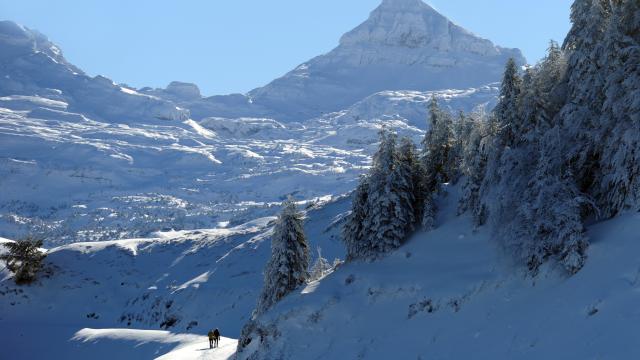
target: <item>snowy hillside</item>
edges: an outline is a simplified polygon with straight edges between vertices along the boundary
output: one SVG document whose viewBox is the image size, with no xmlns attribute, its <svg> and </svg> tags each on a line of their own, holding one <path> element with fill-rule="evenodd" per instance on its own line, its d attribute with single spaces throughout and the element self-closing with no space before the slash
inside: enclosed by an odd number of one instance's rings
<svg viewBox="0 0 640 360">
<path fill-rule="evenodd" d="M 476 358 L 499 359 L 583 359 L 587 358 L 622 359 L 637 358 L 640 354 L 637 346 L 640 336 L 635 329 L 640 316 L 635 305 L 639 300 L 638 235 L 640 231 L 640 214 L 631 214 L 593 226 L 588 230 L 593 244 L 589 251 L 589 263 L 579 274 L 567 279 L 559 268 L 547 267 L 534 279 L 514 269 L 508 258 L 501 255 L 485 229 L 474 233 L 470 217 L 456 217 L 457 189 L 453 188 L 442 203 L 436 230 L 417 234 L 401 249 L 378 263 L 349 263 L 321 280 L 310 284 L 285 299 L 259 320 L 266 335 L 262 343 L 257 337 L 240 358 L 263 359 L 308 359 L 329 358 L 337 354 L 346 359 L 457 359 Z"/>
<path fill-rule="evenodd" d="M 220 328 L 224 337 L 238 338 L 241 327 L 253 309 L 262 281 L 262 269 L 270 253 L 270 227 L 274 218 L 268 217 L 225 229 L 154 233 L 150 238 L 70 244 L 51 249 L 47 258 L 47 274 L 36 284 L 26 287 L 17 287 L 4 269 L 0 278 L 0 330 L 3 334 L 3 350 L 20 358 L 38 358 L 52 353 L 67 359 L 81 359 L 87 356 L 97 359 L 111 359 L 117 353 L 133 358 L 149 358 L 162 355 L 180 344 L 196 342 L 198 349 L 208 348 L 207 340 L 201 336 L 214 326 Z M 338 198 L 325 202 L 299 205 L 307 211 L 308 220 L 305 226 L 314 247 L 321 246 L 323 255 L 328 258 L 343 257 L 343 249 L 338 239 L 340 227 L 336 223 L 351 204 L 349 198 Z M 31 343 L 32 332 L 45 332 L 49 335 L 40 342 Z M 84 329 L 132 329 L 128 331 L 78 331 Z M 229 340 L 229 347 L 233 353 L 237 342 Z M 112 343 L 107 339 L 131 341 L 122 343 Z M 137 329 L 168 331 L 145 332 Z M 136 342 L 147 343 L 143 346 L 134 346 Z"/>
<path fill-rule="evenodd" d="M 243 357 L 258 349 L 260 359 L 316 359 L 339 353 L 345 358 L 387 359 L 391 357 L 454 359 L 472 357 L 535 359 L 544 358 L 633 358 L 639 355 L 635 346 L 640 339 L 636 332 L 603 329 L 633 329 L 637 321 L 638 277 L 637 235 L 640 231 L 640 216 L 632 214 L 592 226 L 588 231 L 594 245 L 589 249 L 589 264 L 577 275 L 567 279 L 556 267 L 546 267 L 536 279 L 514 270 L 509 261 L 497 250 L 486 229 L 474 233 L 470 217 L 455 215 L 458 188 L 449 188 L 447 196 L 440 199 L 440 213 L 435 231 L 416 234 L 405 247 L 378 263 L 351 263 L 292 294 L 260 319 L 268 335 L 261 346 L 257 339 Z M 270 217 L 225 230 L 158 233 L 154 238 L 68 245 L 51 250 L 49 257 L 54 272 L 32 287 L 17 288 L 8 278 L 1 282 L 0 315 L 6 350 L 20 358 L 37 358 L 53 353 L 68 359 L 121 357 L 130 358 L 193 359 L 228 359 L 234 352 L 238 331 L 253 307 L 261 281 L 261 270 L 269 254 L 268 227 Z M 349 199 L 340 199 L 309 211 L 305 227 L 313 246 L 320 245 L 326 257 L 343 256 L 334 221 L 351 206 Z M 214 326 L 224 330 L 220 350 L 207 350 L 206 330 Z M 41 330 L 50 335 L 40 342 L 33 342 L 30 335 Z"/>
</svg>

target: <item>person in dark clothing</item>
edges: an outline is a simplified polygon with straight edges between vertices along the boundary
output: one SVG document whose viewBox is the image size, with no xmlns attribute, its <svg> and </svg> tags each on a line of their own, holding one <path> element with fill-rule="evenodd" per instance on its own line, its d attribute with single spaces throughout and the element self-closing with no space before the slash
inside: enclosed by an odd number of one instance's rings
<svg viewBox="0 0 640 360">
<path fill-rule="evenodd" d="M 208 333 L 209 342 L 210 348 L 213 348 L 214 344 L 215 336 L 215 332 L 212 330 L 211 329 Z M 217 332 L 218 330 L 216 329 L 215 331 Z"/>
<path fill-rule="evenodd" d="M 220 333 L 218 329 L 217 328 L 213 331 L 214 341 L 214 347 L 219 347 Z"/>
</svg>

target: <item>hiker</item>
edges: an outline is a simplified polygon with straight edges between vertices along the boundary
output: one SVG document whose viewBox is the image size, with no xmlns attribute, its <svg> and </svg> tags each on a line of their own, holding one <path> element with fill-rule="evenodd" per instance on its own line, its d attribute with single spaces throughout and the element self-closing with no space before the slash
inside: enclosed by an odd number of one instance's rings
<svg viewBox="0 0 640 360">
<path fill-rule="evenodd" d="M 208 333 L 208 337 L 209 341 L 210 349 L 214 347 L 215 334 L 214 330 L 210 330 Z M 215 331 L 217 332 L 217 328 Z"/>
<path fill-rule="evenodd" d="M 220 333 L 218 329 L 217 328 L 213 331 L 214 343 L 214 347 L 219 347 Z"/>
</svg>

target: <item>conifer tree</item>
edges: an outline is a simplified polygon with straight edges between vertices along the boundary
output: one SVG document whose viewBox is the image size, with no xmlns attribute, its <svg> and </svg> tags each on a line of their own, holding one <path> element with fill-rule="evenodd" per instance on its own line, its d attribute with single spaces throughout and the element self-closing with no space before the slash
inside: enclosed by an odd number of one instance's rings
<svg viewBox="0 0 640 360">
<path fill-rule="evenodd" d="M 554 258 L 561 263 L 569 274 L 574 274 L 584 266 L 588 244 L 583 226 L 581 213 L 589 201 L 579 191 L 570 170 L 562 165 L 565 161 L 559 127 L 557 126 L 544 133 L 539 150 L 539 157 L 536 170 L 527 185 L 523 190 L 523 195 L 520 199 L 520 207 L 516 216 L 515 225 L 520 231 L 514 231 L 511 235 L 522 249 L 522 253 L 526 258 L 527 264 L 530 270 L 535 273 L 540 265 L 550 258 Z"/>
<path fill-rule="evenodd" d="M 599 186 L 593 182 L 598 180 L 600 160 L 602 154 L 601 139 L 610 129 L 607 124 L 602 123 L 601 116 L 604 99 L 604 93 L 603 89 L 606 77 L 606 62 L 603 43 L 608 26 L 611 10 L 608 0 L 577 0 L 572 4 L 571 15 L 572 27 L 564 43 L 563 48 L 567 55 L 567 94 L 568 100 L 561 111 L 561 117 L 563 124 L 562 132 L 568 142 L 565 151 L 568 159 L 581 191 L 594 193 L 599 198 L 592 190 Z"/>
<path fill-rule="evenodd" d="M 381 141 L 380 146 L 373 159 L 373 165 L 370 173 L 369 192 L 367 202 L 368 215 L 364 222 L 364 228 L 368 230 L 368 235 L 370 239 L 370 247 L 365 250 L 365 258 L 374 259 L 399 247 L 405 239 L 407 234 L 407 225 L 411 220 L 409 212 L 405 210 L 406 201 L 404 185 L 398 182 L 399 178 L 396 168 L 398 163 L 398 158 L 396 146 L 396 134 L 383 129 L 380 134 Z"/>
<path fill-rule="evenodd" d="M 485 174 L 487 158 L 484 148 L 488 140 L 488 125 L 485 117 L 481 114 L 474 114 L 470 122 L 472 125 L 462 154 L 461 171 L 466 178 L 463 188 L 462 196 L 459 204 L 458 213 L 461 214 L 467 211 L 471 212 L 475 226 L 477 227 L 485 223 L 485 215 L 481 201 L 481 187 Z"/>
<path fill-rule="evenodd" d="M 36 280 L 38 273 L 42 270 L 43 264 L 46 254 L 39 249 L 43 246 L 43 241 L 30 236 L 15 242 L 10 242 L 2 244 L 9 250 L 6 254 L 0 255 L 0 260 L 5 261 L 7 269 L 14 273 L 14 280 L 16 284 L 21 285 L 31 283 Z"/>
<path fill-rule="evenodd" d="M 495 117 L 498 122 L 499 129 L 497 135 L 498 149 L 512 146 L 519 140 L 517 135 L 522 133 L 520 126 L 519 115 L 517 109 L 517 105 L 520 93 L 521 80 L 517 66 L 514 59 L 510 58 L 506 65 L 500 89 L 500 96 L 499 101 L 494 111 Z"/>
<path fill-rule="evenodd" d="M 487 142 L 484 148 L 487 160 L 484 176 L 480 189 L 481 197 L 481 204 L 478 209 L 483 218 L 490 216 L 499 221 L 500 217 L 497 213 L 504 198 L 504 192 L 500 185 L 504 174 L 508 172 L 507 169 L 513 165 L 514 155 L 511 150 L 515 145 L 521 141 L 522 131 L 522 126 L 518 112 L 521 82 L 516 63 L 510 58 L 506 65 L 500 90 L 500 99 L 489 119 Z"/>
<path fill-rule="evenodd" d="M 407 227 L 407 232 L 413 231 L 417 222 L 422 216 L 424 197 L 424 173 L 421 162 L 419 160 L 416 147 L 412 140 L 404 136 L 400 141 L 398 149 L 398 162 L 395 169 L 395 176 L 401 196 L 402 204 L 402 210 L 405 214 Z"/>
<path fill-rule="evenodd" d="M 614 2 L 614 7 L 605 45 L 609 68 L 609 73 L 605 85 L 605 98 L 600 123 L 612 124 L 603 147 L 603 155 L 601 159 L 602 179 L 596 196 L 604 217 L 612 217 L 621 211 L 640 209 L 640 15 L 640 4 L 636 1 L 627 1 Z"/>
<path fill-rule="evenodd" d="M 435 193 L 439 191 L 440 184 L 449 182 L 457 170 L 457 166 L 453 148 L 454 148 L 453 120 L 450 114 L 440 109 L 436 98 L 432 97 L 429 106 L 429 128 L 422 142 L 423 148 L 422 156 L 425 175 L 425 185 L 427 193 Z"/>
<path fill-rule="evenodd" d="M 363 177 L 355 193 L 351 211 L 343 229 L 343 237 L 347 250 L 347 261 L 359 260 L 374 260 L 399 247 L 406 239 L 413 229 L 416 219 L 416 189 L 418 178 L 414 151 L 409 144 L 402 145 L 402 154 L 397 147 L 395 133 L 382 129 L 380 133 L 380 146 L 373 159 L 373 165 L 368 175 Z"/>
<path fill-rule="evenodd" d="M 362 257 L 365 249 L 369 247 L 368 229 L 364 229 L 364 222 L 368 215 L 369 176 L 365 175 L 360 178 L 360 181 L 353 195 L 352 204 L 352 209 L 345 222 L 342 232 L 342 236 L 346 249 L 346 261 L 351 261 Z"/>
<path fill-rule="evenodd" d="M 283 298 L 305 282 L 309 276 L 308 271 L 310 259 L 308 245 L 303 229 L 303 216 L 297 209 L 292 199 L 288 199 L 283 204 L 283 208 L 274 227 L 272 238 L 272 256 L 266 266 L 264 274 L 264 288 L 258 300 L 258 304 L 256 308 L 256 315 L 262 314 Z"/>
</svg>

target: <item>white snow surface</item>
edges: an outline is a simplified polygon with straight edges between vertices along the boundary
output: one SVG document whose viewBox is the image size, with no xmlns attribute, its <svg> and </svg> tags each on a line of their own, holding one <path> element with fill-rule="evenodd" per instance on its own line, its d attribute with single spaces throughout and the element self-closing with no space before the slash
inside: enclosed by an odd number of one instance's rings
<svg viewBox="0 0 640 360">
<path fill-rule="evenodd" d="M 0 97 L 0 185 L 6 190 L 0 193 L 0 236 L 16 238 L 30 232 L 43 237 L 48 246 L 78 241 L 89 241 L 148 236 L 158 230 L 208 228 L 222 222 L 241 223 L 257 217 L 274 214 L 274 206 L 290 194 L 299 200 L 309 200 L 328 195 L 338 195 L 352 190 L 359 175 L 367 169 L 378 140 L 377 133 L 384 124 L 419 143 L 426 127 L 426 101 L 435 94 L 451 109 L 493 106 L 497 90 L 494 85 L 476 89 L 429 92 L 383 92 L 363 100 L 345 110 L 301 123 L 283 123 L 267 118 L 209 118 L 199 121 L 189 119 L 181 122 L 153 120 L 137 123 L 95 120 L 84 114 L 70 111 L 58 102 L 45 97 Z"/>
<path fill-rule="evenodd" d="M 90 342 L 95 343 L 102 340 L 135 342 L 137 348 L 141 345 L 152 343 L 169 344 L 176 344 L 175 348 L 169 352 L 154 358 L 158 360 L 223 360 L 232 359 L 236 349 L 237 340 L 221 337 L 218 348 L 210 349 L 207 337 L 202 335 L 186 334 L 175 334 L 168 331 L 150 330 L 116 329 L 94 329 L 86 328 L 77 332 L 72 339 L 75 341 Z"/>
<path fill-rule="evenodd" d="M 353 263 L 344 265 L 331 274 L 289 296 L 259 319 L 270 334 L 260 347 L 258 338 L 241 354 L 240 359 L 313 359 L 328 358 L 361 359 L 628 359 L 640 357 L 639 311 L 636 305 L 640 299 L 640 242 L 640 214 L 632 213 L 591 226 L 589 232 L 592 243 L 587 264 L 577 275 L 567 278 L 559 267 L 549 265 L 535 278 L 528 277 L 505 260 L 485 229 L 475 232 L 468 216 L 456 217 L 455 210 L 457 188 L 440 202 L 441 209 L 436 230 L 417 234 L 402 248 L 381 261 L 370 263 Z"/>
<path fill-rule="evenodd" d="M 452 187 L 439 201 L 440 210 L 436 230 L 419 233 L 397 251 L 379 262 L 345 264 L 326 276 L 294 292 L 259 319 L 277 337 L 268 336 L 262 347 L 257 340 L 239 358 L 246 358 L 256 350 L 258 359 L 364 358 L 369 359 L 408 358 L 458 359 L 462 358 L 523 359 L 557 358 L 570 359 L 601 358 L 627 359 L 640 357 L 637 304 L 640 296 L 639 244 L 640 214 L 634 213 L 588 227 L 591 244 L 588 263 L 580 273 L 567 279 L 555 266 L 548 266 L 535 278 L 527 277 L 505 259 L 485 229 L 474 231 L 469 217 L 455 215 L 459 189 Z M 49 250 L 48 262 L 51 272 L 32 286 L 16 287 L 8 277 L 0 282 L 0 346 L 16 358 L 109 359 L 113 358 L 222 359 L 233 357 L 235 342 L 243 323 L 248 319 L 262 283 L 262 269 L 270 253 L 269 239 L 272 216 L 228 229 L 160 232 L 154 238 L 71 244 Z M 307 207 L 305 229 L 313 247 L 321 246 L 324 257 L 344 256 L 338 239 L 340 222 L 350 205 L 347 197 Z M 205 334 L 211 327 L 219 327 L 225 337 L 219 349 L 209 350 Z"/>
<path fill-rule="evenodd" d="M 152 237 L 95 242 L 75 243 L 49 249 L 46 268 L 41 278 L 33 285 L 21 287 L 14 285 L 9 273 L 4 269 L 0 275 L 0 344 L 7 353 L 27 359 L 51 356 L 68 359 L 153 358 L 165 355 L 169 359 L 196 358 L 217 359 L 235 349 L 235 342 L 224 338 L 220 348 L 211 352 L 202 350 L 208 343 L 204 336 L 210 328 L 218 327 L 226 338 L 236 338 L 255 305 L 263 281 L 262 270 L 270 254 L 270 233 L 274 217 L 264 217 L 233 227 L 187 231 L 171 231 L 154 233 Z M 346 196 L 298 205 L 306 212 L 305 228 L 313 248 L 321 245 L 324 256 L 331 258 L 344 256 L 339 240 L 340 220 L 350 206 L 350 201 Z M 48 334 L 39 341 L 33 342 L 33 333 Z"/>
</svg>

